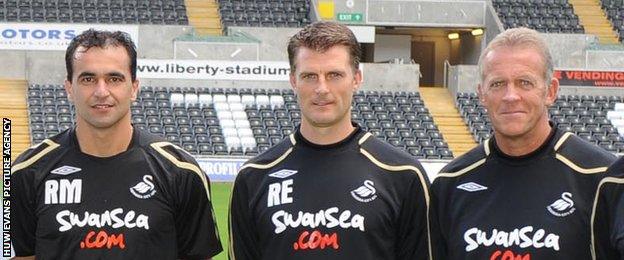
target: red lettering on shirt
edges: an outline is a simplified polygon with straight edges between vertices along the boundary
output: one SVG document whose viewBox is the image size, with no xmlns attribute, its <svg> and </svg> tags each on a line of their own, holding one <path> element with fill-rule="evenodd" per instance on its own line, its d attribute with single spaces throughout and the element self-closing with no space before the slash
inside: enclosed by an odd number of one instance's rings
<svg viewBox="0 0 624 260">
<path fill-rule="evenodd" d="M 513 251 L 509 250 L 505 250 L 503 253 L 501 250 L 497 250 L 491 255 L 490 260 L 531 260 L 530 253 L 524 254 L 525 255 L 519 254 L 515 254 Z"/>
<path fill-rule="evenodd" d="M 105 248 L 110 249 L 114 247 L 118 247 L 121 249 L 125 249 L 125 240 L 123 234 L 107 234 L 105 231 L 101 230 L 98 232 L 92 231 L 88 232 L 83 241 L 80 242 L 80 249 L 98 249 Z"/>
<path fill-rule="evenodd" d="M 298 239 L 293 245 L 294 250 L 302 250 L 325 249 L 326 247 L 330 247 L 335 249 L 339 249 L 338 235 L 335 232 L 330 234 L 322 234 L 319 230 L 315 230 L 311 232 L 311 233 L 307 231 L 303 231 L 300 235 Z"/>
</svg>

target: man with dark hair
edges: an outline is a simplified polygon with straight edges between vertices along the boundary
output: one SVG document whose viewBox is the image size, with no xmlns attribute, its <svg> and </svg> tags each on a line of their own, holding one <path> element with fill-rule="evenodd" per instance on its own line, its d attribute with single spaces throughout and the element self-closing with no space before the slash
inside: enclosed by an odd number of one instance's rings
<svg viewBox="0 0 624 260">
<path fill-rule="evenodd" d="M 559 84 L 553 76 L 553 61 L 545 43 L 537 31 L 524 28 L 514 28 L 503 32 L 490 42 L 480 57 L 479 64 L 481 80 L 477 90 L 481 102 L 486 108 L 494 130 L 494 137 L 446 165 L 437 176 L 431 188 L 431 219 L 435 259 L 590 259 L 590 233 L 589 214 L 598 182 L 607 168 L 615 159 L 614 155 L 570 133 L 558 129 L 549 122 L 548 107 L 556 101 Z"/>
<path fill-rule="evenodd" d="M 607 260 L 624 259 L 624 157 L 620 157 L 616 162 L 611 165 L 607 171 L 606 177 L 599 183 L 597 193 L 594 202 L 591 216 L 592 246 L 592 259 Z"/>
<path fill-rule="evenodd" d="M 208 180 L 191 155 L 174 145 L 133 127 L 131 123 L 130 104 L 136 99 L 140 85 L 136 77 L 136 53 L 134 44 L 125 33 L 88 30 L 72 40 L 66 54 L 68 76 L 65 85 L 68 97 L 74 103 L 76 111 L 76 126 L 44 141 L 21 154 L 12 168 L 13 188 L 11 192 L 12 205 L 11 224 L 12 245 L 18 258 L 35 259 L 199 259 L 210 258 L 222 250 L 214 220 Z"/>
<path fill-rule="evenodd" d="M 67 74 L 67 81 L 72 82 L 74 58 L 76 51 L 80 48 L 87 50 L 93 47 L 115 46 L 125 49 L 129 59 L 129 64 L 131 80 L 132 82 L 136 81 L 137 59 L 137 54 L 135 46 L 130 37 L 127 33 L 120 31 L 110 32 L 98 31 L 91 29 L 82 33 L 70 42 L 65 55 L 65 59 Z"/>
<path fill-rule="evenodd" d="M 427 215 L 429 199 L 427 177 L 422 167 L 413 157 L 373 137 L 351 121 L 352 96 L 361 84 L 361 72 L 358 68 L 361 50 L 356 38 L 346 26 L 331 22 L 316 22 L 306 27 L 290 39 L 288 50 L 291 67 L 290 82 L 297 95 L 302 114 L 302 122 L 297 131 L 280 143 L 243 165 L 234 184 L 230 210 L 230 259 L 405 259 L 430 259 L 430 248 Z"/>
</svg>

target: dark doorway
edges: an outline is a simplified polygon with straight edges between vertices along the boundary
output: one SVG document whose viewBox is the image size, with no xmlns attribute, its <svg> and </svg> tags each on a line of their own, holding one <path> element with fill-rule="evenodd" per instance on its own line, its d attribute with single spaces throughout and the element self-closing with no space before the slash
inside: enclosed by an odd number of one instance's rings
<svg viewBox="0 0 624 260">
<path fill-rule="evenodd" d="M 414 61 L 420 65 L 420 71 L 422 75 L 420 79 L 420 86 L 434 86 L 435 80 L 435 46 L 434 42 L 415 42 L 413 41 L 411 45 L 411 56 Z"/>
</svg>

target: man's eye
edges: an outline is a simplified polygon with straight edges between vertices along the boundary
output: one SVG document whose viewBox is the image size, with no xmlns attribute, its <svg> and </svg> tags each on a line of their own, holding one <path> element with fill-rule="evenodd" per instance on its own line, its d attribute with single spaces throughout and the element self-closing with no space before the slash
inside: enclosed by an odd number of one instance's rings
<svg viewBox="0 0 624 260">
<path fill-rule="evenodd" d="M 329 73 L 328 76 L 329 79 L 338 79 L 342 78 L 342 74 L 338 73 Z"/>
<path fill-rule="evenodd" d="M 84 77 L 79 80 L 83 83 L 94 83 L 95 81 L 95 79 L 91 77 Z"/>
<path fill-rule="evenodd" d="M 520 85 L 524 87 L 532 87 L 533 85 L 533 83 L 531 81 L 527 80 L 520 80 Z"/>
<path fill-rule="evenodd" d="M 490 88 L 499 88 L 503 86 L 504 86 L 504 82 L 500 81 L 496 82 L 495 82 L 491 84 L 490 83 Z"/>
<path fill-rule="evenodd" d="M 120 78 L 116 77 L 113 77 L 109 79 L 110 83 L 120 83 L 124 81 Z"/>
<path fill-rule="evenodd" d="M 314 74 L 304 74 L 302 77 L 302 79 L 307 80 L 314 80 L 318 77 Z"/>
</svg>

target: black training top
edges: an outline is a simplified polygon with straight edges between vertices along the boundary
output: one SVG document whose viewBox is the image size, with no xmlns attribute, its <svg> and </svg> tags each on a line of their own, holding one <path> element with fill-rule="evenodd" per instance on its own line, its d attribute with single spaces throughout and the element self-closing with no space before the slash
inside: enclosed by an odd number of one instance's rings
<svg viewBox="0 0 624 260">
<path fill-rule="evenodd" d="M 592 214 L 592 243 L 596 258 L 601 260 L 624 259 L 624 158 L 620 158 L 608 169 L 606 177 L 600 182 L 594 206 L 594 214 Z"/>
<path fill-rule="evenodd" d="M 80 151 L 75 133 L 72 129 L 61 133 L 24 152 L 17 160 L 12 169 L 11 210 L 11 237 L 16 256 L 35 255 L 37 259 L 152 259 L 207 258 L 215 255 L 222 250 L 217 231 L 209 193 L 209 181 L 192 157 L 180 148 L 135 128 L 130 145 L 126 151 L 114 156 L 105 158 L 91 156 Z"/>
<path fill-rule="evenodd" d="M 431 221 L 436 259 L 590 259 L 590 214 L 597 185 L 607 168 L 615 159 L 614 155 L 571 134 L 554 128 L 545 143 L 535 151 L 525 156 L 513 157 L 504 154 L 497 148 L 495 139 L 491 139 L 445 166 L 432 185 Z"/>
<path fill-rule="evenodd" d="M 230 259 L 324 259 L 429 259 L 430 242 L 427 222 L 428 196 L 428 180 L 422 167 L 413 157 L 377 139 L 358 128 L 343 141 L 329 145 L 317 145 L 306 141 L 298 131 L 271 149 L 246 163 L 239 172 L 233 190 L 230 215 Z"/>
</svg>

